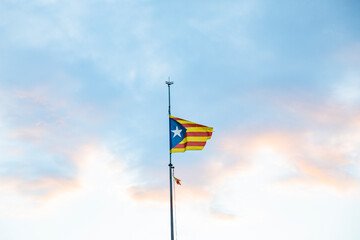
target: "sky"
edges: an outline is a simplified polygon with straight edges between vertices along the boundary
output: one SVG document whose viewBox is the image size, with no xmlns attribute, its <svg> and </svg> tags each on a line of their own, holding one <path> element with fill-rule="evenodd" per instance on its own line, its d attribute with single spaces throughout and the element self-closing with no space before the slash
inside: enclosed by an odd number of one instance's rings
<svg viewBox="0 0 360 240">
<path fill-rule="evenodd" d="M 165 82 L 170 78 L 174 83 L 171 88 L 172 115 L 215 128 L 203 151 L 190 151 L 172 154 L 175 174 L 183 185 L 175 187 L 175 239 L 198 239 L 355 240 L 360 239 L 360 96 L 360 2 L 353 0 L 297 0 L 291 1 L 273 0 L 173 1 L 127 0 L 1 0 L 0 6 L 0 240 L 27 240 L 170 239 L 169 174 L 168 90 Z"/>
</svg>

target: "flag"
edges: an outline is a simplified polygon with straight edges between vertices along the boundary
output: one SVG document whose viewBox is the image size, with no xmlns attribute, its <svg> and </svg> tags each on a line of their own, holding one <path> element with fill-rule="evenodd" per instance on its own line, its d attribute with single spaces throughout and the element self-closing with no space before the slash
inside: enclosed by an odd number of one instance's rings
<svg viewBox="0 0 360 240">
<path fill-rule="evenodd" d="M 181 185 L 180 180 L 181 182 L 181 180 L 177 178 L 174 176 L 173 176 L 175 180 L 178 185 Z"/>
<path fill-rule="evenodd" d="M 213 130 L 213 128 L 202 125 L 185 120 L 180 118 L 174 117 L 170 115 L 170 153 L 180 152 L 184 152 L 187 150 L 202 150 L 205 145 L 207 140 L 211 138 Z"/>
</svg>

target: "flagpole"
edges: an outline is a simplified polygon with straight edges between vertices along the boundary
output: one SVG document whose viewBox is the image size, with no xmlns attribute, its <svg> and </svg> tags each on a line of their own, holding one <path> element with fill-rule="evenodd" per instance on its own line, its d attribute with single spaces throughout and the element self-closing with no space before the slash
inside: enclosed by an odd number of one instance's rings
<svg viewBox="0 0 360 240">
<path fill-rule="evenodd" d="M 172 155 L 170 151 L 169 152 L 169 172 L 170 190 L 170 220 L 171 236 L 171 240 L 174 240 L 174 233 L 173 214 L 173 198 L 172 193 L 173 195 L 172 184 L 172 167 L 173 169 L 172 160 Z M 171 147 L 171 128 L 170 119 L 171 111 L 170 92 L 170 86 L 174 83 L 171 81 L 169 76 L 168 81 L 164 82 L 168 85 L 168 105 L 169 123 L 169 150 Z"/>
</svg>

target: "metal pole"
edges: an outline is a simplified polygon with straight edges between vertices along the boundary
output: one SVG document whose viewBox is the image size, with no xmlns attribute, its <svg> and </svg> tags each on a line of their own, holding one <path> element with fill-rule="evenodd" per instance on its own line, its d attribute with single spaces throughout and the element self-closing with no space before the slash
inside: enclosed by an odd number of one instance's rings
<svg viewBox="0 0 360 240">
<path fill-rule="evenodd" d="M 170 77 L 169 76 L 168 81 L 164 82 L 168 85 L 168 105 L 169 123 L 169 166 L 169 171 L 170 189 L 170 218 L 171 236 L 171 240 L 174 240 L 174 233 L 173 214 L 173 199 L 172 192 L 173 194 L 172 185 L 172 167 L 173 169 L 172 160 L 172 155 L 170 151 L 171 145 L 171 126 L 170 117 L 171 113 L 170 94 L 170 85 L 172 85 L 174 83 L 170 81 Z"/>
</svg>

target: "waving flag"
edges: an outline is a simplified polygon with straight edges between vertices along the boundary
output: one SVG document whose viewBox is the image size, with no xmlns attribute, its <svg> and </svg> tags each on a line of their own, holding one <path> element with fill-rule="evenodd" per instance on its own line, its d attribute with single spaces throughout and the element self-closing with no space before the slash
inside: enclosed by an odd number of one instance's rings
<svg viewBox="0 0 360 240">
<path fill-rule="evenodd" d="M 211 138 L 213 130 L 213 128 L 202 125 L 195 123 L 176 117 L 170 116 L 170 153 L 180 152 L 184 152 L 187 150 L 202 150 L 205 145 L 207 140 Z"/>
<path fill-rule="evenodd" d="M 180 181 L 181 183 L 181 180 L 177 178 L 174 176 L 173 176 L 175 180 L 178 185 L 181 185 Z"/>
</svg>

